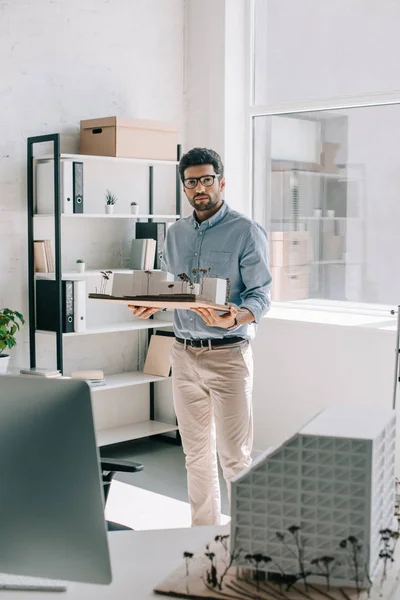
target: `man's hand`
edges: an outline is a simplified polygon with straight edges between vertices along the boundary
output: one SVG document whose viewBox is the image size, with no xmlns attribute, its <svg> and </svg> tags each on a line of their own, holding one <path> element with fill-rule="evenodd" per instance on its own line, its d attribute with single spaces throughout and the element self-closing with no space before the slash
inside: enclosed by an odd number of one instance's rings
<svg viewBox="0 0 400 600">
<path fill-rule="evenodd" d="M 162 310 L 163 309 L 152 307 L 146 307 L 140 306 L 128 305 L 128 308 L 131 309 L 135 316 L 142 319 L 147 319 L 156 313 Z"/>
<path fill-rule="evenodd" d="M 192 308 L 191 310 L 201 316 L 206 325 L 213 327 L 218 327 L 227 329 L 235 325 L 235 319 L 238 314 L 238 309 L 234 306 L 230 304 L 229 311 L 231 312 L 220 315 L 217 312 L 217 311 L 211 308 Z"/>
</svg>

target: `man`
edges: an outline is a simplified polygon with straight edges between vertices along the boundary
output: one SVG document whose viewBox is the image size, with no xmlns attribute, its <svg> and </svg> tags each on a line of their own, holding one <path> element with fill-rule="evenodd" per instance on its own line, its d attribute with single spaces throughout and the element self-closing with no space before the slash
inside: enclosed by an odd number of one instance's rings
<svg viewBox="0 0 400 600">
<path fill-rule="evenodd" d="M 172 375 L 174 402 L 187 467 L 189 500 L 191 505 L 193 525 L 214 525 L 220 522 L 220 493 L 217 463 L 217 451 L 228 488 L 230 480 L 245 467 L 250 465 L 253 436 L 252 405 L 253 357 L 249 341 L 254 337 L 257 323 L 270 306 L 269 285 L 271 281 L 268 259 L 268 247 L 266 233 L 262 227 L 247 217 L 229 208 L 222 198 L 225 182 L 221 158 L 214 150 L 194 148 L 182 157 L 178 167 L 185 194 L 194 211 L 192 216 L 180 219 L 170 227 L 165 242 L 163 258 L 163 269 L 176 275 L 186 273 L 193 281 L 193 269 L 210 269 L 208 276 L 230 278 L 229 312 L 221 314 L 212 309 L 175 310 L 174 329 L 176 340 L 171 352 Z M 156 308 L 131 307 L 136 316 L 146 318 L 157 312 Z"/>
</svg>

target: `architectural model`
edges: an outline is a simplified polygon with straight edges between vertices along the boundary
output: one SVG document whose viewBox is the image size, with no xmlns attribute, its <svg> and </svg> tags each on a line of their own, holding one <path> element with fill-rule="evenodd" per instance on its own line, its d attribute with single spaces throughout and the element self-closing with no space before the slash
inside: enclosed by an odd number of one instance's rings
<svg viewBox="0 0 400 600">
<path fill-rule="evenodd" d="M 262 454 L 232 481 L 231 523 L 229 535 L 216 537 L 201 555 L 184 554 L 187 570 L 179 569 L 154 590 L 162 594 L 203 598 L 290 599 L 327 600 L 382 597 L 382 588 L 389 599 L 400 584 L 398 561 L 394 562 L 400 550 L 396 545 L 399 537 L 398 524 L 395 518 L 395 475 L 394 471 L 395 416 L 393 411 L 374 411 L 364 408 L 337 407 L 328 409 L 319 414 L 294 436 L 277 448 Z"/>
<path fill-rule="evenodd" d="M 201 271 L 198 277 L 199 281 L 195 282 L 186 274 L 182 273 L 176 278 L 170 273 L 162 271 L 136 270 L 129 273 L 113 273 L 112 294 L 103 293 L 89 294 L 89 298 L 115 300 L 130 303 L 134 300 L 137 305 L 162 306 L 174 308 L 188 308 L 188 303 L 192 306 L 196 304 L 213 306 L 226 310 L 229 288 L 229 280 L 219 277 L 211 277 L 205 276 L 210 271 L 205 269 L 195 269 L 196 273 Z"/>
</svg>

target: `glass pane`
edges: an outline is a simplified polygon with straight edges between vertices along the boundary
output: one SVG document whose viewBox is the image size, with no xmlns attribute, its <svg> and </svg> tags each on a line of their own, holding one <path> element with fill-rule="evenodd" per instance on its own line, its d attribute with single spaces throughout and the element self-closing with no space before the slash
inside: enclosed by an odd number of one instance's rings
<svg viewBox="0 0 400 600">
<path fill-rule="evenodd" d="M 398 34 L 400 18 L 400 2 L 391 0 L 255 0 L 254 38 L 255 44 L 255 104 L 260 105 L 347 96 L 357 94 L 386 92 L 398 89 L 398 63 L 400 56 L 400 38 Z"/>
<path fill-rule="evenodd" d="M 400 301 L 400 263 L 397 253 L 400 237 L 400 157 L 398 140 L 400 128 L 400 105 L 391 105 L 340 110 L 258 117 L 254 118 L 254 215 L 269 231 L 273 280 L 272 295 L 276 301 L 319 299 L 397 305 Z"/>
</svg>

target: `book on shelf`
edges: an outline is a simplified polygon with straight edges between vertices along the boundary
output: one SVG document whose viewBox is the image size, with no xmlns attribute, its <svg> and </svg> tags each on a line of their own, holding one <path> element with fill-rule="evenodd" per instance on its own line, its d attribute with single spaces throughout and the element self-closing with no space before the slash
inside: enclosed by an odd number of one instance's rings
<svg viewBox="0 0 400 600">
<path fill-rule="evenodd" d="M 131 243 L 131 268 L 134 270 L 152 270 L 154 266 L 157 241 L 151 238 L 145 238 L 143 239 L 133 239 Z"/>
<path fill-rule="evenodd" d="M 34 240 L 34 271 L 40 273 L 40 272 L 47 273 L 53 273 L 55 270 L 54 254 L 51 240 Z"/>
<path fill-rule="evenodd" d="M 38 368 L 35 367 L 31 368 L 21 368 L 20 370 L 20 374 L 23 375 L 27 375 L 41 377 L 50 378 L 61 377 L 61 373 L 59 370 L 55 370 L 44 368 Z"/>
<path fill-rule="evenodd" d="M 163 250 L 166 232 L 166 226 L 165 222 L 138 222 L 135 227 L 135 231 L 136 239 L 146 239 L 151 238 L 156 241 L 156 247 L 155 264 L 150 268 L 160 269 Z"/>
<path fill-rule="evenodd" d="M 106 381 L 104 376 L 104 372 L 101 370 L 90 369 L 92 370 L 79 370 L 71 372 L 71 379 L 78 379 L 86 381 L 91 387 L 106 386 Z"/>
</svg>

